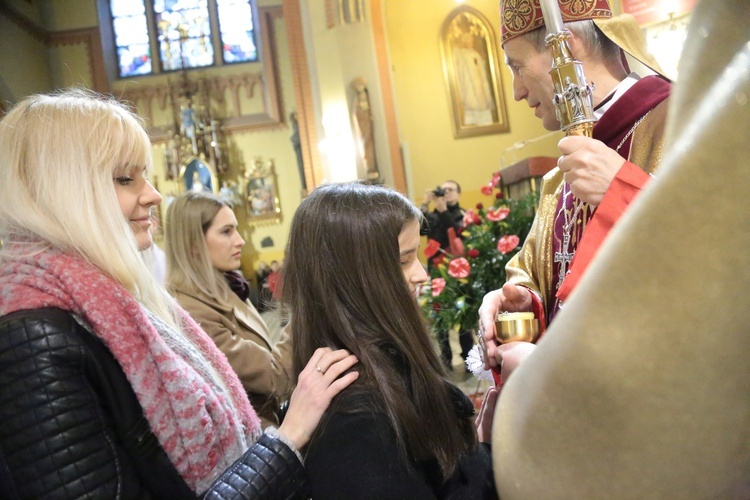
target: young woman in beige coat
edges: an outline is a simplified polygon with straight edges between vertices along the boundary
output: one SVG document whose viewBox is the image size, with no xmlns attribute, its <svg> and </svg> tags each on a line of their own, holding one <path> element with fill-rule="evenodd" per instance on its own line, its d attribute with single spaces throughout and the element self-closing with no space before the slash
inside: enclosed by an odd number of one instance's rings
<svg viewBox="0 0 750 500">
<path fill-rule="evenodd" d="M 237 220 L 230 206 L 218 196 L 203 192 L 190 192 L 177 197 L 169 206 L 166 217 L 167 284 L 169 290 L 179 303 L 202 327 L 226 356 L 243 385 L 254 408 L 260 417 L 263 428 L 279 424 L 279 407 L 290 391 L 291 347 L 287 333 L 282 333 L 278 343 L 272 342 L 267 326 L 248 298 L 249 288 L 246 281 L 235 271 L 240 267 L 241 250 L 245 242 L 237 230 Z"/>
</svg>

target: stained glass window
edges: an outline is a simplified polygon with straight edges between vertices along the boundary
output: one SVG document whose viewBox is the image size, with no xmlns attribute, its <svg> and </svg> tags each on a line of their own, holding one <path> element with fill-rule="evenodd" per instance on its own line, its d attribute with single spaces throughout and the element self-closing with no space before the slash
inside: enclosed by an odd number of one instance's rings
<svg viewBox="0 0 750 500">
<path fill-rule="evenodd" d="M 150 50 L 145 7 L 142 2 L 123 0 L 111 0 L 111 11 L 113 19 L 113 27 L 115 35 L 115 43 L 119 65 L 119 75 L 123 77 L 150 74 L 152 70 L 152 62 Z"/>
<path fill-rule="evenodd" d="M 167 71 L 176 69 L 208 66 L 213 64 L 213 47 L 211 41 L 211 32 L 208 13 L 207 0 L 154 0 L 154 8 L 156 23 L 159 33 L 160 58 L 163 70 Z"/>
<path fill-rule="evenodd" d="M 254 61 L 258 60 L 253 0 L 109 0 L 120 77 L 129 77 L 196 67 Z M 219 34 L 212 33 L 211 26 L 219 26 Z M 220 48 L 219 55 L 215 54 L 214 47 Z M 211 19 L 215 15 L 219 17 L 215 20 Z M 156 54 L 152 59 L 152 49 Z"/>
<path fill-rule="evenodd" d="M 253 32 L 254 21 L 252 15 L 251 7 L 247 0 L 217 0 L 217 6 L 222 43 L 223 59 L 225 63 L 255 61 L 258 57 L 256 45 L 254 41 Z"/>
</svg>

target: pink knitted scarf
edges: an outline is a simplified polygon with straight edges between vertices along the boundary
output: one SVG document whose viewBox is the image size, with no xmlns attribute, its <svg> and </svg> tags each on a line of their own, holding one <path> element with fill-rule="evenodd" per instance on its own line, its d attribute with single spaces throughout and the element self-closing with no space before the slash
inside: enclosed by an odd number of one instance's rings
<svg viewBox="0 0 750 500">
<path fill-rule="evenodd" d="M 224 393 L 205 380 L 193 366 L 168 346 L 149 319 L 137 299 L 122 286 L 80 257 L 54 250 L 47 250 L 32 257 L 18 257 L 0 262 L 0 316 L 16 311 L 48 307 L 59 308 L 76 314 L 87 322 L 116 358 L 133 388 L 154 433 L 179 473 L 196 493 L 204 492 L 221 472 L 231 465 L 260 434 L 260 422 L 249 403 L 247 396 L 226 358 L 194 321 L 181 309 L 184 336 L 202 353 L 213 368 L 224 381 L 233 405 L 228 402 Z M 16 253 L 14 248 L 7 247 L 2 251 L 6 255 Z"/>
</svg>

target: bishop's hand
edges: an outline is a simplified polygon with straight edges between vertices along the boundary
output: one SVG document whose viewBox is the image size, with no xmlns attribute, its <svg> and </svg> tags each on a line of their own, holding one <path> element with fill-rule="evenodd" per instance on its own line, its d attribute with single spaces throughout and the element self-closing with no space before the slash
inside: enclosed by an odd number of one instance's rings
<svg viewBox="0 0 750 500">
<path fill-rule="evenodd" d="M 507 282 L 501 289 L 495 290 L 485 295 L 479 311 L 480 321 L 480 334 L 484 340 L 485 365 L 487 369 L 499 366 L 501 358 L 498 349 L 498 343 L 495 338 L 495 320 L 499 312 L 531 312 L 532 300 L 531 292 L 526 288 Z"/>
<path fill-rule="evenodd" d="M 564 174 L 565 181 L 570 185 L 573 195 L 579 199 L 593 206 L 599 205 L 616 174 L 626 161 L 617 152 L 598 140 L 582 136 L 569 136 L 560 140 L 558 147 L 562 155 L 558 160 L 557 165 Z"/>
</svg>

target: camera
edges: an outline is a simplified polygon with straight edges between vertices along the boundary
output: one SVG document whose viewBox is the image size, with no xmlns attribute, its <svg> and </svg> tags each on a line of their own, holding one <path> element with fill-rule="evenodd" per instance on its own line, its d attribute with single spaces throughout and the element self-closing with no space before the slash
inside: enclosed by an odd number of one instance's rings
<svg viewBox="0 0 750 500">
<path fill-rule="evenodd" d="M 435 190 L 432 191 L 435 196 L 438 197 L 442 197 L 445 195 L 445 191 L 442 187 L 438 186 L 437 186 Z"/>
</svg>

